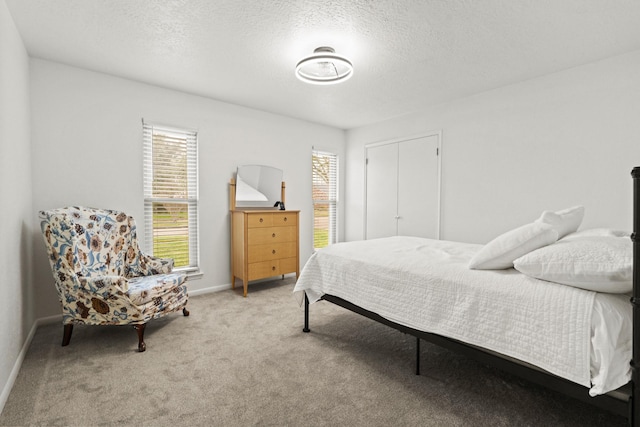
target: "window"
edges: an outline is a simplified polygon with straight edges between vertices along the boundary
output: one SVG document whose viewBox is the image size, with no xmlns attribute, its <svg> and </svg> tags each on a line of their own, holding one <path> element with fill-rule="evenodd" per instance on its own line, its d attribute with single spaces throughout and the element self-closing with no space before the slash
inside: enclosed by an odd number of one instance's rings
<svg viewBox="0 0 640 427">
<path fill-rule="evenodd" d="M 145 249 L 156 257 L 173 258 L 175 268 L 194 271 L 198 269 L 198 205 L 197 132 L 156 126 L 143 122 L 144 192 Z"/>
<path fill-rule="evenodd" d="M 337 200 L 338 160 L 336 154 L 313 150 L 312 155 L 312 195 L 314 207 L 314 248 L 319 249 L 334 243 L 337 241 Z"/>
</svg>

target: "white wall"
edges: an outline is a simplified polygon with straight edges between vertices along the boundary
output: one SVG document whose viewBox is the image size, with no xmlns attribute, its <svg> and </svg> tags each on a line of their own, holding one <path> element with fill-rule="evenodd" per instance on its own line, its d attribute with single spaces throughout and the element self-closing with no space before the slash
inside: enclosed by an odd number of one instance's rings
<svg viewBox="0 0 640 427">
<path fill-rule="evenodd" d="M 441 239 L 483 243 L 502 232 L 536 219 L 543 210 L 555 210 L 579 204 L 587 207 L 582 229 L 603 226 L 630 230 L 632 214 L 631 169 L 640 163 L 640 50 L 631 53 L 501 88 L 438 106 L 427 110 L 347 132 L 346 240 L 357 240 L 363 238 L 364 164 L 364 144 L 442 129 L 442 178 Z"/>
<path fill-rule="evenodd" d="M 136 218 L 143 239 L 142 144 L 142 118 L 150 122 L 198 130 L 200 201 L 200 258 L 203 277 L 189 282 L 190 291 L 195 291 L 224 286 L 230 284 L 230 248 L 228 183 L 239 164 L 265 164 L 283 169 L 287 187 L 286 208 L 301 210 L 300 256 L 302 265 L 312 253 L 311 146 L 344 155 L 344 131 L 336 129 L 97 73 L 39 59 L 31 59 L 31 91 L 34 183 L 34 209 L 39 210 L 74 205 L 82 205 L 123 210 Z M 34 265 L 37 291 L 36 312 L 39 317 L 56 314 L 60 311 L 43 245 L 38 234 L 35 250 Z"/>
<path fill-rule="evenodd" d="M 29 78 L 28 57 L 23 43 L 6 6 L 5 1 L 1 0 L 0 5 L 0 225 L 0 290 L 0 411 L 4 405 L 17 371 L 22 347 L 34 323 L 32 280 L 32 257 L 31 236 L 33 232 L 33 221 L 31 183 L 31 150 L 29 126 Z"/>
</svg>

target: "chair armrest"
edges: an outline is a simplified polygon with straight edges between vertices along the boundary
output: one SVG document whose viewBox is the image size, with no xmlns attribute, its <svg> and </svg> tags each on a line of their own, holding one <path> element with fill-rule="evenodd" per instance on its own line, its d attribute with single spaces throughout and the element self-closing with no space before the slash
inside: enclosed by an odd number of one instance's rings
<svg viewBox="0 0 640 427">
<path fill-rule="evenodd" d="M 136 275 L 141 275 L 146 276 L 160 274 L 167 274 L 172 272 L 174 265 L 174 260 L 171 258 L 162 258 L 156 257 L 140 252 L 139 257 L 140 255 L 140 271 L 138 271 Z"/>
<path fill-rule="evenodd" d="M 101 295 L 101 296 L 106 297 L 112 295 L 124 295 L 128 290 L 128 280 L 122 276 L 106 275 L 104 276 L 100 276 L 87 278 L 83 277 L 79 278 L 80 285 L 85 291 Z"/>
</svg>

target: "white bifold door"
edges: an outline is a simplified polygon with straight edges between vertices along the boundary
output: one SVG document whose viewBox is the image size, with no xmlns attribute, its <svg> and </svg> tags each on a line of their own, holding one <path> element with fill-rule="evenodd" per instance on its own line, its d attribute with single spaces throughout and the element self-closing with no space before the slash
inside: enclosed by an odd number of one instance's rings
<svg viewBox="0 0 640 427">
<path fill-rule="evenodd" d="M 367 239 L 400 235 L 417 236 L 435 239 L 439 239 L 440 185 L 440 133 L 405 140 L 370 145 L 366 146 L 366 190 L 365 231 Z"/>
</svg>

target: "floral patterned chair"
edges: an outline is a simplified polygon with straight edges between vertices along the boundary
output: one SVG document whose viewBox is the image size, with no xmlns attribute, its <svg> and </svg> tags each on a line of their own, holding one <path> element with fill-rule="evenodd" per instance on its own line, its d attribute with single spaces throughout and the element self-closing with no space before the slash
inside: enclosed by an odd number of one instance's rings
<svg viewBox="0 0 640 427">
<path fill-rule="evenodd" d="M 141 251 L 138 244 L 134 219 L 123 212 L 80 207 L 69 207 L 40 212 L 41 226 L 63 314 L 63 346 L 69 345 L 74 323 L 98 325 L 132 325 L 136 328 L 139 340 L 138 349 L 142 353 L 146 348 L 143 338 L 147 321 L 182 309 L 184 316 L 188 316 L 187 301 L 186 274 L 172 272 L 174 260 L 150 257 Z"/>
</svg>

